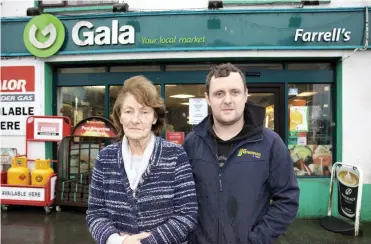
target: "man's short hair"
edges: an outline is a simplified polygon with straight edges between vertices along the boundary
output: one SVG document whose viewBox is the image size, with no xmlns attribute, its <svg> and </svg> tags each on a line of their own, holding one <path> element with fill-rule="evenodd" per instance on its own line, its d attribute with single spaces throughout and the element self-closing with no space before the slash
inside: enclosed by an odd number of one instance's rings
<svg viewBox="0 0 371 244">
<path fill-rule="evenodd" d="M 242 79 L 244 86 L 245 91 L 247 89 L 246 84 L 246 80 L 244 75 L 242 71 L 231 63 L 223 63 L 212 68 L 210 72 L 208 74 L 206 80 L 206 93 L 209 94 L 210 82 L 212 78 L 213 77 L 217 78 L 222 77 L 228 77 L 232 71 L 233 72 L 239 73 Z"/>
</svg>

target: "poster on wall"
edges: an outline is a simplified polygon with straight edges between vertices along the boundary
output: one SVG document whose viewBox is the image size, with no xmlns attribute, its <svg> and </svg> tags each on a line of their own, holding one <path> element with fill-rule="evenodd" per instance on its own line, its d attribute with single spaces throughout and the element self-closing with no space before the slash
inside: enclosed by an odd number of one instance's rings
<svg viewBox="0 0 371 244">
<path fill-rule="evenodd" d="M 1 135 L 26 135 L 26 120 L 28 116 L 38 114 L 38 107 L 36 104 L 35 73 L 35 66 L 1 66 L 0 75 L 1 75 L 0 86 L 0 113 L 1 119 L 0 123 Z"/>
<path fill-rule="evenodd" d="M 72 134 L 75 136 L 82 136 L 101 137 L 105 137 L 109 138 L 112 137 L 116 137 L 117 133 L 115 128 L 113 124 L 108 120 L 104 118 L 100 117 L 89 117 L 79 122 L 74 128 Z"/>
<path fill-rule="evenodd" d="M 208 106 L 207 102 L 205 98 L 190 98 L 189 101 L 189 124 L 193 124 L 194 125 L 200 123 L 208 114 Z"/>
<path fill-rule="evenodd" d="M 357 202 L 358 200 L 359 174 L 359 172 L 356 168 L 344 165 L 340 166 L 341 167 L 336 167 L 335 172 L 338 184 L 338 210 L 339 214 L 345 217 L 350 219 L 355 220 Z"/>
<path fill-rule="evenodd" d="M 184 132 L 167 132 L 166 135 L 166 140 L 167 140 L 174 143 L 181 145 L 183 144 L 185 135 Z"/>
<path fill-rule="evenodd" d="M 293 163 L 294 171 L 297 176 L 330 176 L 331 174 L 333 160 L 332 153 L 332 145 L 289 145 L 288 147 Z"/>
<path fill-rule="evenodd" d="M 290 109 L 290 119 L 289 130 L 292 131 L 308 132 L 308 107 L 306 106 L 291 106 Z"/>
</svg>

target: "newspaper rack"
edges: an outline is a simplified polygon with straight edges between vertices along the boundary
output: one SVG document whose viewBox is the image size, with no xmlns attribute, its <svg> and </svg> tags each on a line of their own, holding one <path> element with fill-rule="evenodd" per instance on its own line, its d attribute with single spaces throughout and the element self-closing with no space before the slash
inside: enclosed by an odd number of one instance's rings
<svg viewBox="0 0 371 244">
<path fill-rule="evenodd" d="M 73 129 L 71 135 L 63 138 L 58 149 L 58 162 L 59 160 L 58 170 L 59 176 L 56 185 L 56 211 L 58 212 L 62 211 L 62 206 L 69 207 L 87 208 L 88 204 L 90 183 L 96 158 L 100 150 L 116 139 L 117 132 L 113 124 L 108 120 L 102 117 L 93 116 L 81 120 Z"/>
<path fill-rule="evenodd" d="M 350 236 L 357 236 L 361 234 L 360 225 L 361 205 L 362 199 L 363 177 L 363 172 L 361 168 L 356 165 L 345 164 L 338 162 L 333 165 L 332 169 L 330 185 L 328 208 L 328 212 L 326 217 L 322 219 L 320 223 L 323 228 L 329 231 Z M 332 216 L 333 196 L 333 191 L 335 179 L 337 179 L 338 187 L 338 210 L 339 214 L 347 219 L 348 221 Z M 355 182 L 351 184 L 343 183 L 343 179 L 348 175 L 341 177 L 340 173 L 342 169 L 343 172 L 349 172 L 355 180 Z M 354 221 L 354 223 L 349 223 L 349 220 Z M 339 180 L 339 174 L 342 179 L 342 181 Z"/>
<path fill-rule="evenodd" d="M 7 184 L 7 173 L 2 171 L 1 190 L 1 199 L 0 197 L 1 208 L 6 211 L 10 205 L 35 206 L 39 206 L 44 207 L 46 215 L 50 212 L 55 201 L 55 191 L 57 180 L 57 171 L 52 175 L 45 186 L 21 185 L 11 185 Z M 36 160 L 28 158 L 29 143 L 34 141 L 41 142 L 60 142 L 61 138 L 70 134 L 71 130 L 71 122 L 70 118 L 63 116 L 29 116 L 26 121 L 26 151 L 25 155 L 19 155 L 22 156 L 26 156 L 28 162 L 33 162 Z M 46 127 L 48 132 L 47 134 L 43 132 Z M 58 162 L 55 160 L 51 160 L 53 164 Z"/>
</svg>

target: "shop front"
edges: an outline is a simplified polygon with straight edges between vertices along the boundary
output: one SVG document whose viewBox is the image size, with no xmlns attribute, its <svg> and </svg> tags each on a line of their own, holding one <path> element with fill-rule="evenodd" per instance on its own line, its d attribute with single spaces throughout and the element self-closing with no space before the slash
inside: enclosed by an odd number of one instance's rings
<svg viewBox="0 0 371 244">
<path fill-rule="evenodd" d="M 70 117 L 74 126 L 87 117 L 98 116 L 111 119 L 112 108 L 118 92 L 125 80 L 136 75 L 144 75 L 152 81 L 165 101 L 167 112 L 167 124 L 163 136 L 180 144 L 196 124 L 209 112 L 204 97 L 206 76 L 212 66 L 224 62 L 232 62 L 245 73 L 249 95 L 248 99 L 266 108 L 265 127 L 276 131 L 286 143 L 292 156 L 295 171 L 300 183 L 301 195 L 299 217 L 320 217 L 326 214 L 328 197 L 329 177 L 333 164 L 344 157 L 342 136 L 343 104 L 343 54 L 364 47 L 365 27 L 365 8 L 324 10 L 304 9 L 257 11 L 248 10 L 133 13 L 74 16 L 38 16 L 32 19 L 2 19 L 2 45 L 3 69 L 18 65 L 17 59 L 24 65 L 33 66 L 42 76 L 36 83 L 43 87 L 35 93 L 36 100 L 37 113 Z M 2 115 L 14 119 L 18 110 L 9 108 L 26 106 L 28 102 L 18 103 L 8 100 L 2 93 L 1 98 L 8 106 L 1 105 Z M 10 137 L 15 129 L 2 121 L 1 128 L 3 135 Z M 15 86 L 2 77 L 1 89 L 3 93 Z M 370 209 L 366 210 L 361 218 L 371 220 Z M 52 150 L 46 146 L 46 155 L 51 154 Z M 371 201 L 371 195 L 364 195 Z"/>
</svg>

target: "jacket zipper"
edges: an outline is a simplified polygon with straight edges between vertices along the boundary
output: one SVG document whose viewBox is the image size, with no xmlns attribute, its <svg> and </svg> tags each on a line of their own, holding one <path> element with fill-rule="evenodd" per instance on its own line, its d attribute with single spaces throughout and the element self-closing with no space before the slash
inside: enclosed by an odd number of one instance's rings
<svg viewBox="0 0 371 244">
<path fill-rule="evenodd" d="M 224 191 L 223 190 L 222 181 L 222 169 L 219 165 L 219 184 L 220 192 Z"/>
</svg>

